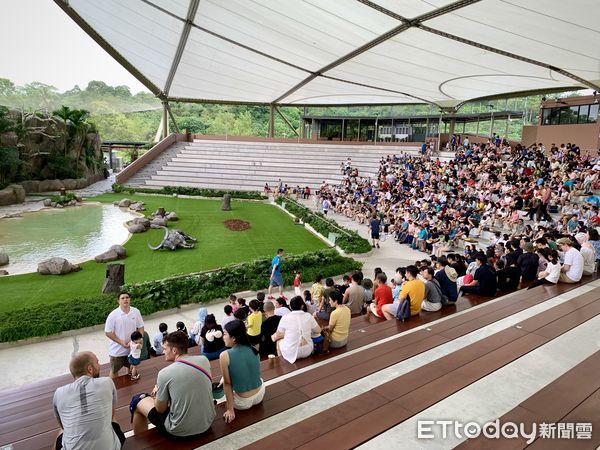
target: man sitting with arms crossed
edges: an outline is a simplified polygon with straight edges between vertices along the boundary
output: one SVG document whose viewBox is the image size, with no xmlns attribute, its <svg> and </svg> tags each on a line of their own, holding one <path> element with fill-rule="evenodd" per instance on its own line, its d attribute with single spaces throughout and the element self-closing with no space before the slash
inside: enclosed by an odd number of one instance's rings
<svg viewBox="0 0 600 450">
<path fill-rule="evenodd" d="M 133 418 L 133 424 L 134 434 L 139 434 L 146 430 L 149 421 L 156 426 L 157 430 L 168 437 L 175 438 L 191 438 L 201 434 L 209 429 L 216 414 L 213 402 L 212 391 L 212 381 L 210 373 L 210 364 L 207 358 L 203 356 L 187 356 L 188 338 L 186 334 L 180 331 L 167 334 L 163 342 L 165 360 L 174 362 L 159 371 L 156 385 L 149 397 L 142 398 L 137 404 Z"/>
<path fill-rule="evenodd" d="M 57 437 L 55 449 L 119 450 L 125 441 L 125 437 L 118 424 L 112 421 L 117 398 L 117 392 L 111 379 L 105 377 L 99 378 L 100 368 L 97 356 L 90 352 L 79 352 L 74 355 L 69 365 L 69 369 L 75 381 L 56 390 L 53 400 L 53 407 L 55 416 L 63 432 Z"/>
</svg>

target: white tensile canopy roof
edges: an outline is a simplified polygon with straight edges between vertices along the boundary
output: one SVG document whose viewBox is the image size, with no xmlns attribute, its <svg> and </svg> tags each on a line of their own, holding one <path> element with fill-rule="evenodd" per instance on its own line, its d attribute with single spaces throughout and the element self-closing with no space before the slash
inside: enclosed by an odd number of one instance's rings
<svg viewBox="0 0 600 450">
<path fill-rule="evenodd" d="M 600 90 L 600 1 L 594 0 L 153 0 L 55 0 L 83 29 L 149 89 L 164 100 L 223 103 L 301 105 L 431 103 L 440 106 L 456 106 L 468 100 L 518 92 L 535 92 L 584 87 Z"/>
</svg>

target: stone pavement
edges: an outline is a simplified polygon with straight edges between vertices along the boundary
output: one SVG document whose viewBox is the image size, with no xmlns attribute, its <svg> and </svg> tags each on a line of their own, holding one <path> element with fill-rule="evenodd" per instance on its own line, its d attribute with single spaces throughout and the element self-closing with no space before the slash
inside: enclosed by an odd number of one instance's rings
<svg viewBox="0 0 600 450">
<path fill-rule="evenodd" d="M 0 379 L 0 389 L 21 385 L 68 373 L 68 364 L 74 351 L 89 350 L 97 354 L 101 363 L 108 363 L 108 339 L 104 336 L 103 327 L 99 326 L 91 330 L 75 330 L 63 336 L 29 344 L 11 344 L 0 346 L 0 367 L 4 368 L 3 375 Z M 394 274 L 397 266 L 405 266 L 425 257 L 423 253 L 412 250 L 391 240 L 381 241 L 381 249 L 374 249 L 366 254 L 351 256 L 364 263 L 363 271 L 367 277 L 372 277 L 375 267 L 380 267 L 389 275 Z M 184 321 L 189 331 L 196 320 L 199 306 L 207 306 L 209 313 L 214 313 L 218 321 L 224 317 L 223 307 L 227 300 L 221 299 L 207 305 L 187 305 L 176 311 L 159 312 L 145 319 L 145 328 L 151 337 L 158 332 L 159 323 L 164 322 L 168 324 L 170 330 L 174 330 L 177 321 Z M 330 216 L 343 226 L 358 231 L 364 238 L 368 237 L 368 228 L 347 218 L 330 212 Z M 113 180 L 109 178 L 78 192 L 83 196 L 98 194 L 110 190 Z M 240 295 L 248 300 L 256 297 L 256 292 L 245 292 Z M 312 280 L 304 280 L 303 289 L 310 287 Z M 293 297 L 292 290 L 288 288 L 284 293 L 289 298 Z M 305 203 L 314 209 L 314 204 Z M 35 360 L 35 367 L 31 366 Z"/>
</svg>

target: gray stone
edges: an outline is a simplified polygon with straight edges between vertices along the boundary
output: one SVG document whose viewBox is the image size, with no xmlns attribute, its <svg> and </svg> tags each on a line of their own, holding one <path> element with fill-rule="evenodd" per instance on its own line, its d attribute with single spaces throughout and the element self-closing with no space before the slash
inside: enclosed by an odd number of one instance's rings
<svg viewBox="0 0 600 450">
<path fill-rule="evenodd" d="M 64 258 L 59 257 L 55 257 L 44 261 L 38 264 L 37 272 L 43 275 L 61 275 L 81 270 L 80 265 L 72 264 Z"/>
<path fill-rule="evenodd" d="M 89 184 L 85 178 L 79 178 L 77 179 L 76 180 L 76 189 L 82 189 L 88 186 Z"/>
<path fill-rule="evenodd" d="M 224 211 L 231 211 L 231 197 L 229 194 L 225 194 L 223 197 L 223 199 L 221 209 Z"/>
<path fill-rule="evenodd" d="M 0 249 L 0 266 L 8 265 L 9 263 L 9 258 L 8 254 Z"/>
<path fill-rule="evenodd" d="M 130 206 L 132 202 L 130 199 L 125 198 L 121 200 L 120 200 L 118 204 L 119 207 L 128 207 Z"/>
<path fill-rule="evenodd" d="M 144 206 L 144 202 L 135 202 L 137 203 L 132 203 L 129 207 L 130 210 L 135 211 L 145 211 L 146 209 Z"/>
<path fill-rule="evenodd" d="M 55 179 L 56 180 L 44 180 L 40 182 L 39 187 L 39 191 L 41 192 L 60 191 L 60 189 L 64 188 L 64 187 L 63 183 L 59 180 Z"/>
<path fill-rule="evenodd" d="M 110 249 L 94 258 L 97 263 L 104 263 L 114 261 L 120 259 L 126 258 L 126 250 L 123 246 L 117 245 L 113 245 Z"/>
<path fill-rule="evenodd" d="M 64 184 L 65 189 L 69 190 L 73 190 L 77 188 L 77 180 L 73 179 L 64 179 L 66 180 L 62 180 L 63 186 Z"/>
<path fill-rule="evenodd" d="M 45 207 L 49 207 L 52 206 L 52 200 L 49 198 L 47 198 L 43 200 L 43 204 Z"/>
<path fill-rule="evenodd" d="M 56 203 L 55 207 L 58 208 L 64 208 L 64 206 L 62 204 L 58 203 Z"/>
<path fill-rule="evenodd" d="M 114 245 L 110 247 L 110 250 L 112 250 L 116 252 L 120 259 L 121 258 L 125 258 L 127 253 L 125 247 L 124 247 L 120 245 Z"/>
<path fill-rule="evenodd" d="M 145 232 L 147 229 L 148 228 L 140 224 L 134 224 L 136 223 L 127 226 L 128 230 L 128 231 L 133 234 Z"/>
<path fill-rule="evenodd" d="M 52 202 L 51 200 L 50 206 L 52 207 L 56 207 L 57 203 L 56 202 Z"/>
<path fill-rule="evenodd" d="M 40 184 L 40 181 L 34 180 L 27 180 L 19 183 L 22 185 L 26 193 L 33 193 L 40 192 L 39 188 Z"/>
<path fill-rule="evenodd" d="M 5 270 L 0 270 L 0 276 L 10 275 L 9 274 L 9 272 Z"/>
<path fill-rule="evenodd" d="M 176 213 L 174 212 L 170 212 L 164 217 L 169 221 L 178 221 L 179 219 Z"/>
<path fill-rule="evenodd" d="M 157 217 L 153 219 L 152 220 L 150 223 L 151 226 L 166 227 L 167 225 L 167 221 L 165 218 Z"/>
<path fill-rule="evenodd" d="M 136 217 L 130 222 L 134 224 L 139 224 L 145 227 L 149 227 L 150 225 L 150 220 L 144 217 Z"/>
<path fill-rule="evenodd" d="M 13 204 L 17 203 L 17 200 L 15 192 L 12 188 L 8 187 L 7 188 L 0 190 L 0 206 L 4 206 Z"/>
<path fill-rule="evenodd" d="M 26 194 L 24 188 L 19 184 L 13 184 L 8 186 L 8 188 L 12 188 L 15 193 L 15 195 L 17 203 L 23 203 L 25 200 Z"/>
</svg>

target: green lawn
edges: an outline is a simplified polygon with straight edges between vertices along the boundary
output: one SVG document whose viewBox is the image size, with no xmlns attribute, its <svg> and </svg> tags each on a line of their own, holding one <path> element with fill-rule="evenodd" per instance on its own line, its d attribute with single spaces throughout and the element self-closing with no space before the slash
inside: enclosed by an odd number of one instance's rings
<svg viewBox="0 0 600 450">
<path fill-rule="evenodd" d="M 128 284 L 155 279 L 160 279 L 168 276 L 217 268 L 227 264 L 246 261 L 273 255 L 278 247 L 283 247 L 287 253 L 298 253 L 325 248 L 325 244 L 302 227 L 294 224 L 288 215 L 271 205 L 257 202 L 232 201 L 232 211 L 226 212 L 220 210 L 221 200 L 202 200 L 138 195 L 126 197 L 146 202 L 147 215 L 162 206 L 168 211 L 175 211 L 181 220 L 171 223 L 171 227 L 180 228 L 199 240 L 195 249 L 190 250 L 181 249 L 174 252 L 163 250 L 154 252 L 147 247 L 147 242 L 157 246 L 164 234 L 164 230 L 153 230 L 133 236 L 125 245 L 128 255 L 124 262 L 126 266 L 125 279 Z M 42 305 L 70 298 L 99 294 L 105 275 L 105 264 L 98 264 L 92 261 L 82 264 L 83 271 L 62 276 L 43 276 L 36 273 L 0 278 L 0 312 L 28 306 Z M 228 219 L 239 219 L 249 222 L 251 226 L 249 230 L 238 232 L 228 230 L 222 223 Z M 106 194 L 95 198 L 94 201 L 109 202 L 123 198 L 124 194 Z"/>
</svg>

